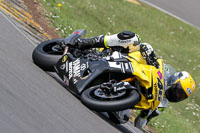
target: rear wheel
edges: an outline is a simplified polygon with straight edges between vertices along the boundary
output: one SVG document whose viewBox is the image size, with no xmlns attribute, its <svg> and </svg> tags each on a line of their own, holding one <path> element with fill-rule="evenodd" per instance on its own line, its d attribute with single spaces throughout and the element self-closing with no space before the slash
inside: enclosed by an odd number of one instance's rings
<svg viewBox="0 0 200 133">
<path fill-rule="evenodd" d="M 137 90 L 132 89 L 130 90 L 124 90 L 120 92 L 112 94 L 108 94 L 99 86 L 101 85 L 96 85 L 98 86 L 95 86 L 85 90 L 81 95 L 81 99 L 84 104 L 89 108 L 96 111 L 103 112 L 108 112 L 121 111 L 121 110 L 133 108 L 135 104 L 137 104 L 140 100 L 140 95 Z"/>
<path fill-rule="evenodd" d="M 62 56 L 63 52 L 63 50 L 58 43 L 60 43 L 58 42 L 62 40 L 60 39 L 53 39 L 51 40 L 50 40 L 43 42 L 36 47 L 33 52 L 32 55 L 33 62 L 37 65 L 42 69 L 46 71 L 50 71 L 53 72 L 54 70 L 54 66 L 57 62 Z"/>
</svg>

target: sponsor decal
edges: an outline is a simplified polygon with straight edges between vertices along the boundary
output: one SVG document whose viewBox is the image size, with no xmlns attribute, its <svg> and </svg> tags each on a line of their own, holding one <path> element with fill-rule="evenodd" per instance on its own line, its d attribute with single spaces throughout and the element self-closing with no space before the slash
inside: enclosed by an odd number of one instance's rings
<svg viewBox="0 0 200 133">
<path fill-rule="evenodd" d="M 65 61 L 66 63 L 67 57 L 67 55 L 64 55 L 62 59 L 63 64 Z"/>
<path fill-rule="evenodd" d="M 155 91 L 155 99 L 158 100 L 158 90 L 156 82 L 154 85 Z"/>
<path fill-rule="evenodd" d="M 72 74 L 72 62 L 69 62 L 69 70 L 68 68 L 69 72 L 69 81 L 71 79 L 73 75 Z"/>
<path fill-rule="evenodd" d="M 131 42 L 131 40 L 119 40 L 119 43 L 127 43 Z"/>
<path fill-rule="evenodd" d="M 154 84 L 155 92 L 155 100 L 161 101 L 163 98 L 163 94 L 164 88 L 163 90 L 163 85 L 159 78 L 157 78 L 158 82 Z"/>
<path fill-rule="evenodd" d="M 190 96 L 192 94 L 192 90 L 189 88 L 187 88 L 187 92 Z"/>
<path fill-rule="evenodd" d="M 160 79 L 158 78 L 157 77 L 158 83 L 158 88 L 161 90 L 164 88 L 162 83 Z"/>
<path fill-rule="evenodd" d="M 81 76 L 81 72 L 80 59 L 76 59 L 75 61 L 67 63 L 70 64 L 68 66 L 69 80 L 73 77 L 74 84 L 77 83 L 78 79 L 77 81 L 77 77 L 80 77 Z M 67 69 L 66 70 L 67 72 Z"/>
<path fill-rule="evenodd" d="M 60 69 L 64 70 L 66 65 L 64 64 L 63 63 L 60 67 Z"/>
<path fill-rule="evenodd" d="M 66 70 L 67 73 L 68 71 L 68 67 L 69 65 L 68 60 L 65 64 Z"/>
<path fill-rule="evenodd" d="M 86 64 L 83 63 L 80 68 L 81 68 L 81 71 L 84 71 L 86 68 L 87 67 Z"/>
<path fill-rule="evenodd" d="M 80 59 L 78 59 L 74 61 L 73 64 L 73 73 L 74 77 L 80 77 L 81 76 L 80 71 Z"/>
</svg>

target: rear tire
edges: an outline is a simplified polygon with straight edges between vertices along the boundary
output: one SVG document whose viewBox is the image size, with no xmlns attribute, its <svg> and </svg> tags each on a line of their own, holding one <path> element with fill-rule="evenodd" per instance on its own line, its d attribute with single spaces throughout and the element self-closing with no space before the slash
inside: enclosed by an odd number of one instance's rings
<svg viewBox="0 0 200 133">
<path fill-rule="evenodd" d="M 109 99 L 110 100 L 96 98 L 96 97 L 92 95 L 94 95 L 94 91 L 100 88 L 100 85 L 96 85 L 98 86 L 95 86 L 85 90 L 81 95 L 81 99 L 84 104 L 89 108 L 92 110 L 100 112 L 110 112 L 119 111 L 127 109 L 133 108 L 135 104 L 137 104 L 140 100 L 140 95 L 137 90 L 126 90 L 126 92 L 125 96 L 117 97 L 119 98 Z"/>
<path fill-rule="evenodd" d="M 51 50 L 52 47 L 58 44 L 59 41 L 61 41 L 61 39 L 53 39 L 51 40 L 50 40 L 40 43 L 34 50 L 32 54 L 32 58 L 34 63 L 38 66 L 45 71 L 49 71 L 54 72 L 55 70 L 54 71 L 54 66 L 62 56 L 62 52 L 61 51 L 56 53 L 56 51 L 52 54 L 48 53 L 49 51 L 47 50 Z"/>
</svg>

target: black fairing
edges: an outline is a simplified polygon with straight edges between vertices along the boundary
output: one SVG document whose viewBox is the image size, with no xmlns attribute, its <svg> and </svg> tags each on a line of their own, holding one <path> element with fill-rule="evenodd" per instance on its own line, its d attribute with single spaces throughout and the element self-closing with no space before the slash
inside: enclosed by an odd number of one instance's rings
<svg viewBox="0 0 200 133">
<path fill-rule="evenodd" d="M 97 79 L 101 79 L 102 81 L 101 83 L 109 80 L 110 77 L 111 79 L 113 75 L 114 77 L 115 78 L 120 78 L 122 77 L 127 78 L 121 75 L 131 76 L 132 72 L 130 69 L 124 70 L 123 68 L 123 73 L 121 68 L 115 68 L 110 66 L 107 60 L 104 59 L 92 60 L 85 57 L 76 58 L 70 53 L 68 53 L 62 57 L 58 62 L 55 67 L 55 69 L 57 73 L 62 79 L 66 84 L 70 90 L 76 93 L 81 94 L 84 89 L 92 84 L 95 85 L 95 82 L 98 82 Z M 117 64 L 121 64 L 125 65 L 121 62 L 125 62 L 120 60 L 118 61 L 110 61 Z M 114 73 L 111 75 L 110 74 L 110 73 Z"/>
</svg>

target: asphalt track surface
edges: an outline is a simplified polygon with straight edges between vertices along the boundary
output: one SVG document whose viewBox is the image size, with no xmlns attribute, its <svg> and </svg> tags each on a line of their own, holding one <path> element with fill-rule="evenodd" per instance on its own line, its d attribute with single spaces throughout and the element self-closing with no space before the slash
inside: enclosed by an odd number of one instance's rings
<svg viewBox="0 0 200 133">
<path fill-rule="evenodd" d="M 146 3 L 154 7 L 175 17 L 180 20 L 193 26 L 200 30 L 200 0 L 139 0 Z"/>
<path fill-rule="evenodd" d="M 24 36 L 22 32 L 14 26 L 0 10 L 0 133 L 108 133 L 106 132 L 112 133 L 123 132 L 132 133 L 130 132 L 137 133 L 132 129 L 130 123 L 123 126 L 116 126 L 111 123 L 105 118 L 91 111 L 87 108 L 73 95 L 66 90 L 62 85 L 49 75 L 33 64 L 32 59 L 32 52 L 36 45 L 30 42 L 28 38 Z"/>
</svg>

